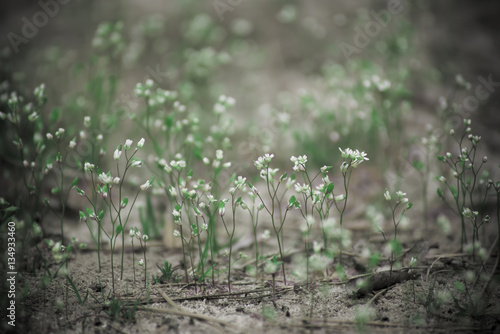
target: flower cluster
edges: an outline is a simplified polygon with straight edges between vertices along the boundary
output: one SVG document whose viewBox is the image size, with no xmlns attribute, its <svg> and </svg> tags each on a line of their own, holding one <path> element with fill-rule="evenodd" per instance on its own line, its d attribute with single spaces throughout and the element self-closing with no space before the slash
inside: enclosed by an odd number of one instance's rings
<svg viewBox="0 0 500 334">
<path fill-rule="evenodd" d="M 305 165 L 307 161 L 307 156 L 305 155 L 301 156 L 297 156 L 299 157 L 292 156 L 290 159 L 294 164 L 293 170 L 296 171 L 305 171 L 306 169 Z"/>
<path fill-rule="evenodd" d="M 274 156 L 274 154 L 270 154 L 266 153 L 264 156 L 258 157 L 258 158 L 255 162 L 254 160 L 254 164 L 258 170 L 269 167 L 268 166 Z"/>
<path fill-rule="evenodd" d="M 351 167 L 355 168 L 364 161 L 369 160 L 366 156 L 368 155 L 364 152 L 360 152 L 357 150 L 352 150 L 349 148 L 344 149 L 346 150 L 342 150 L 340 147 L 339 149 L 341 153 L 343 159 L 351 159 L 350 163 L 346 163 L 344 162 L 341 167 L 341 171 L 344 172 L 346 171 L 348 167 L 353 166 Z"/>
</svg>

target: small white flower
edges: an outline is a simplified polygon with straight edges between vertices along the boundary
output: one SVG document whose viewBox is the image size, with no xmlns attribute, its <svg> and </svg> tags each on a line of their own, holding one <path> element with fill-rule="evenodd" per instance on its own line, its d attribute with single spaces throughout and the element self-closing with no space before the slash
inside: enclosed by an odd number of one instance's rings
<svg viewBox="0 0 500 334">
<path fill-rule="evenodd" d="M 69 148 L 74 149 L 76 147 L 76 143 L 75 139 L 72 139 L 69 143 Z"/>
<path fill-rule="evenodd" d="M 142 167 L 143 163 L 141 160 L 136 160 L 130 165 L 133 167 Z"/>
<path fill-rule="evenodd" d="M 404 197 L 402 196 L 404 196 L 407 194 L 401 191 L 397 191 L 396 194 L 400 199 Z"/>
<path fill-rule="evenodd" d="M 104 173 L 99 174 L 98 178 L 102 183 L 107 184 L 111 183 L 113 182 L 113 178 L 110 173 L 107 174 L 103 172 Z"/>
<path fill-rule="evenodd" d="M 339 195 L 335 197 L 335 202 L 340 202 L 345 200 L 346 198 L 347 197 L 343 194 L 341 195 Z"/>
<path fill-rule="evenodd" d="M 149 240 L 149 236 L 145 234 L 142 236 L 142 240 L 146 242 Z"/>
<path fill-rule="evenodd" d="M 144 264 L 144 260 L 142 259 L 141 258 L 138 262 L 139 267 L 140 266 L 143 266 Z"/>
<path fill-rule="evenodd" d="M 384 196 L 387 201 L 390 201 L 391 200 L 391 196 L 388 190 L 387 189 L 384 193 Z"/>
<path fill-rule="evenodd" d="M 203 162 L 206 166 L 207 165 L 210 163 L 210 160 L 206 157 L 203 158 Z"/>
<path fill-rule="evenodd" d="M 216 150 L 216 159 L 218 160 L 222 160 L 223 158 L 223 151 L 219 149 L 220 150 Z"/>
<path fill-rule="evenodd" d="M 52 140 L 53 139 L 53 135 L 51 133 L 47 133 L 46 136 L 48 140 Z"/>
<path fill-rule="evenodd" d="M 145 183 L 140 186 L 140 189 L 143 191 L 147 190 L 151 185 L 150 180 L 147 180 Z"/>
<path fill-rule="evenodd" d="M 172 212 L 173 216 L 177 218 L 178 217 L 180 217 L 181 213 L 177 210 L 175 208 Z"/>
<path fill-rule="evenodd" d="M 85 116 L 84 119 L 83 123 L 86 128 L 90 127 L 91 123 L 91 119 L 90 116 Z"/>
<path fill-rule="evenodd" d="M 178 230 L 174 230 L 173 232 L 173 236 L 176 237 L 181 237 L 181 235 L 179 231 Z"/>
<path fill-rule="evenodd" d="M 122 151 L 117 149 L 114 151 L 113 158 L 115 160 L 119 160 L 121 156 L 122 152 Z"/>
<path fill-rule="evenodd" d="M 93 166 L 95 165 L 88 162 L 85 162 L 84 166 L 84 170 L 85 172 L 89 172 L 93 170 L 95 166 Z"/>
<path fill-rule="evenodd" d="M 268 163 L 270 163 L 272 159 L 274 156 L 274 154 L 272 154 L 266 153 L 263 157 L 264 160 Z"/>
<path fill-rule="evenodd" d="M 137 148 L 142 148 L 144 146 L 145 140 L 144 138 L 141 138 L 139 142 L 137 144 Z"/>
<path fill-rule="evenodd" d="M 125 141 L 124 148 L 126 150 L 130 150 L 131 146 L 133 143 L 134 142 L 130 139 L 128 139 Z"/>
<path fill-rule="evenodd" d="M 120 182 L 120 178 L 119 177 L 115 177 L 113 180 L 114 185 L 115 184 L 119 184 Z"/>
</svg>

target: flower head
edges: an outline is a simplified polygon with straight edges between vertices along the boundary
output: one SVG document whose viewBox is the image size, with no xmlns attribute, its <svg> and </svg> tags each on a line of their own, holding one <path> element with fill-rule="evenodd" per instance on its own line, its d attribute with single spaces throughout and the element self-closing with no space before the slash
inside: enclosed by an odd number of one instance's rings
<svg viewBox="0 0 500 334">
<path fill-rule="evenodd" d="M 110 172 L 107 173 L 107 174 L 103 172 L 104 173 L 99 174 L 98 178 L 100 182 L 102 182 L 104 184 L 109 184 L 113 182 L 113 177 L 112 177 Z"/>
<path fill-rule="evenodd" d="M 144 146 L 145 140 L 144 138 L 141 138 L 137 144 L 137 148 L 142 148 Z"/>
<path fill-rule="evenodd" d="M 131 146 L 133 143 L 133 141 L 129 139 L 128 138 L 125 142 L 124 147 L 125 150 L 130 150 Z"/>
<path fill-rule="evenodd" d="M 143 191 L 147 190 L 150 186 L 151 188 L 151 184 L 150 180 L 147 180 L 145 183 L 140 186 L 140 189 Z"/>
</svg>

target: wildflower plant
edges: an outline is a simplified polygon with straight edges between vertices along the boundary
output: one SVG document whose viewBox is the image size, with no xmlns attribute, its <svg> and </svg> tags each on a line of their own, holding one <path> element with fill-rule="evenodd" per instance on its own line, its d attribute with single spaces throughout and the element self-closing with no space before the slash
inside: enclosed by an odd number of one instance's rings
<svg viewBox="0 0 500 334">
<path fill-rule="evenodd" d="M 85 212 L 80 211 L 80 219 L 86 221 L 92 236 L 97 245 L 99 261 L 100 263 L 100 254 L 99 250 L 100 236 L 101 230 L 109 240 L 111 252 L 111 265 L 113 288 L 114 292 L 114 253 L 116 246 L 117 239 L 121 233 L 122 241 L 122 245 L 125 245 L 125 229 L 128 223 L 132 210 L 141 191 L 145 191 L 152 186 L 154 178 L 149 179 L 139 187 L 130 206 L 128 198 L 125 196 L 123 187 L 127 174 L 131 168 L 140 168 L 142 164 L 141 160 L 135 159 L 134 157 L 138 150 L 144 146 L 144 139 L 139 140 L 136 147 L 132 149 L 132 140 L 125 140 L 125 145 L 120 144 L 113 153 L 113 158 L 116 162 L 116 176 L 113 176 L 110 171 L 106 173 L 98 171 L 97 181 L 94 176 L 94 164 L 84 163 L 84 169 L 90 173 L 90 184 L 92 193 L 89 197 L 84 190 L 76 187 L 76 190 L 80 196 L 85 197 L 91 206 L 86 208 Z M 106 208 L 111 224 L 111 232 L 106 231 L 102 223 L 105 216 L 105 212 L 102 208 L 97 214 L 99 203 L 101 207 Z M 97 222 L 97 236 L 93 235 L 92 230 L 87 219 Z M 123 279 L 124 257 L 124 247 L 122 247 L 121 258 L 121 262 L 120 279 Z M 121 159 L 122 153 L 124 156 L 124 166 L 121 170 Z M 116 185 L 118 187 L 117 191 L 112 191 Z"/>
<path fill-rule="evenodd" d="M 352 171 L 357 167 L 364 161 L 368 160 L 370 159 L 365 156 L 368 155 L 364 152 L 355 151 L 348 148 L 343 150 L 339 147 L 343 161 L 340 167 L 340 169 L 343 179 L 343 186 L 344 194 L 339 195 L 335 197 L 335 206 L 339 214 L 339 220 L 340 228 L 342 231 L 343 223 L 343 219 L 345 211 L 347 206 L 349 195 L 349 186 L 351 178 Z M 341 243 L 340 252 L 339 258 L 340 260 L 340 264 L 342 264 L 342 245 Z M 337 203 L 343 202 L 342 206 Z"/>
<path fill-rule="evenodd" d="M 452 211 L 460 217 L 461 225 L 461 249 L 468 243 L 466 228 L 466 222 L 470 223 L 473 229 L 472 240 L 473 245 L 479 240 L 479 230 L 483 225 L 489 221 L 489 216 L 484 211 L 486 201 L 491 190 L 493 181 L 487 179 L 489 174 L 486 170 L 481 174 L 481 170 L 488 160 L 486 156 L 478 158 L 478 145 L 481 139 L 480 136 L 472 134 L 471 123 L 471 119 L 464 119 L 464 128 L 461 134 L 457 135 L 454 129 L 450 130 L 450 134 L 457 145 L 458 153 L 453 154 L 449 151 L 444 155 L 438 155 L 437 159 L 450 168 L 451 174 L 448 178 L 445 176 L 438 176 L 437 179 L 451 195 L 452 199 L 452 204 L 440 187 L 437 188 L 437 194 Z"/>
<path fill-rule="evenodd" d="M 282 260 L 284 256 L 284 239 L 282 233 L 287 214 L 291 210 L 299 205 L 297 201 L 291 199 L 292 205 L 287 205 L 284 209 L 284 213 L 282 207 L 287 188 L 280 192 L 280 186 L 287 180 L 287 172 L 283 173 L 279 178 L 276 178 L 279 169 L 270 168 L 270 164 L 275 154 L 266 154 L 260 157 L 256 160 L 254 162 L 255 167 L 260 171 L 260 177 L 265 181 L 267 193 L 270 199 L 270 203 L 266 203 L 258 189 L 250 183 L 248 184 L 253 194 L 254 194 L 260 199 L 261 203 L 266 211 L 270 216 L 272 225 L 277 240 L 280 257 Z M 285 266 L 284 261 L 281 261 L 282 270 L 285 284 L 286 282 Z"/>
<path fill-rule="evenodd" d="M 384 198 L 389 204 L 391 212 L 391 216 L 394 227 L 394 232 L 392 240 L 390 240 L 388 245 L 390 249 L 390 270 L 392 271 L 397 256 L 401 255 L 402 251 L 402 246 L 400 242 L 397 238 L 398 229 L 399 225 L 404 217 L 405 213 L 412 208 L 413 204 L 406 196 L 406 193 L 401 191 L 397 191 L 395 195 L 396 201 L 394 205 L 393 202 L 392 197 L 388 189 L 384 193 Z M 398 207 L 401 205 L 405 206 L 400 210 L 398 219 L 396 214 Z M 380 230 L 386 242 L 387 242 L 386 236 L 381 228 Z"/>
</svg>

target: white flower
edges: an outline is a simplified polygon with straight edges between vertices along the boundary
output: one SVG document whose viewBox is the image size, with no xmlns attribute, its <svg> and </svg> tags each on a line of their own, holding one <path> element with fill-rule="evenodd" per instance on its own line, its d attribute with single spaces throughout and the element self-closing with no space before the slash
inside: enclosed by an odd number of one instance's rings
<svg viewBox="0 0 500 334">
<path fill-rule="evenodd" d="M 342 195 L 339 195 L 335 197 L 335 202 L 340 202 L 346 199 L 346 197 L 343 193 Z"/>
<path fill-rule="evenodd" d="M 83 123 L 86 128 L 90 127 L 91 124 L 91 120 L 90 116 L 85 116 L 84 119 Z"/>
<path fill-rule="evenodd" d="M 397 191 L 396 194 L 400 199 L 404 197 L 402 196 L 404 196 L 407 194 L 401 191 Z"/>
<path fill-rule="evenodd" d="M 349 167 L 349 164 L 344 161 L 344 163 L 343 161 L 340 167 L 340 171 L 343 173 L 346 173 Z"/>
<path fill-rule="evenodd" d="M 137 144 L 137 148 L 142 148 L 144 146 L 145 140 L 144 138 L 141 138 L 139 142 Z"/>
<path fill-rule="evenodd" d="M 177 196 L 177 192 L 175 188 L 172 186 L 170 186 L 168 190 L 168 192 L 171 197 L 175 197 Z"/>
<path fill-rule="evenodd" d="M 147 190 L 151 185 L 150 180 L 147 180 L 145 183 L 140 186 L 140 189 L 143 191 Z"/>
<path fill-rule="evenodd" d="M 180 213 L 178 210 L 174 209 L 172 213 L 174 217 L 180 217 L 181 214 Z"/>
<path fill-rule="evenodd" d="M 134 227 L 130 229 L 129 234 L 130 237 L 133 238 L 135 237 L 135 229 Z"/>
<path fill-rule="evenodd" d="M 263 162 L 264 162 L 262 157 L 259 157 L 255 162 L 254 160 L 254 164 L 258 170 L 262 169 L 264 166 Z"/>
<path fill-rule="evenodd" d="M 110 173 L 107 174 L 103 172 L 104 173 L 99 174 L 98 178 L 102 183 L 107 184 L 111 183 L 113 182 L 113 178 Z"/>
<path fill-rule="evenodd" d="M 145 234 L 142 236 L 142 240 L 146 242 L 149 240 L 149 236 Z"/>
<path fill-rule="evenodd" d="M 122 151 L 117 149 L 114 151 L 113 158 L 115 160 L 119 160 L 121 156 L 122 152 Z"/>
<path fill-rule="evenodd" d="M 387 189 L 384 193 L 384 196 L 387 201 L 390 201 L 391 200 L 391 196 L 388 190 Z"/>
<path fill-rule="evenodd" d="M 125 142 L 124 147 L 125 150 L 129 150 L 130 149 L 132 144 L 133 144 L 133 141 L 129 139 L 128 138 Z"/>
<path fill-rule="evenodd" d="M 88 163 L 90 162 L 85 162 L 84 167 L 84 171 L 87 172 L 92 171 L 94 168 L 95 167 L 94 164 Z"/>
<path fill-rule="evenodd" d="M 113 179 L 113 183 L 118 184 L 120 183 L 120 178 L 118 177 L 116 177 Z"/>
<path fill-rule="evenodd" d="M 140 266 L 143 266 L 144 264 L 144 260 L 142 259 L 141 258 L 138 262 L 139 267 Z"/>
<path fill-rule="evenodd" d="M 53 135 L 51 133 L 47 133 L 46 136 L 48 140 L 52 140 L 53 139 Z"/>
<path fill-rule="evenodd" d="M 141 160 L 136 160 L 130 165 L 133 167 L 142 167 L 143 163 Z"/>
<path fill-rule="evenodd" d="M 463 215 L 467 218 L 472 218 L 472 214 L 473 214 L 471 210 L 468 208 L 464 208 L 462 212 L 462 216 Z"/>
<path fill-rule="evenodd" d="M 181 235 L 179 231 L 178 230 L 174 230 L 173 232 L 173 236 L 176 237 L 181 237 Z"/>
<path fill-rule="evenodd" d="M 207 165 L 210 163 L 210 160 L 206 157 L 203 158 L 203 162 L 206 166 Z"/>
<path fill-rule="evenodd" d="M 72 139 L 69 143 L 69 148 L 74 149 L 76 147 L 76 143 L 75 139 Z"/>
<path fill-rule="evenodd" d="M 223 151 L 219 149 L 217 150 L 216 151 L 216 159 L 218 160 L 222 160 L 223 158 Z"/>
<path fill-rule="evenodd" d="M 274 156 L 274 154 L 272 154 L 266 153 L 263 157 L 264 160 L 268 163 L 270 163 L 272 159 Z"/>
<path fill-rule="evenodd" d="M 307 161 L 307 156 L 305 155 L 297 157 L 293 156 L 292 156 L 290 160 L 295 163 L 294 164 L 293 170 L 296 171 L 305 171 L 305 164 Z"/>
</svg>

